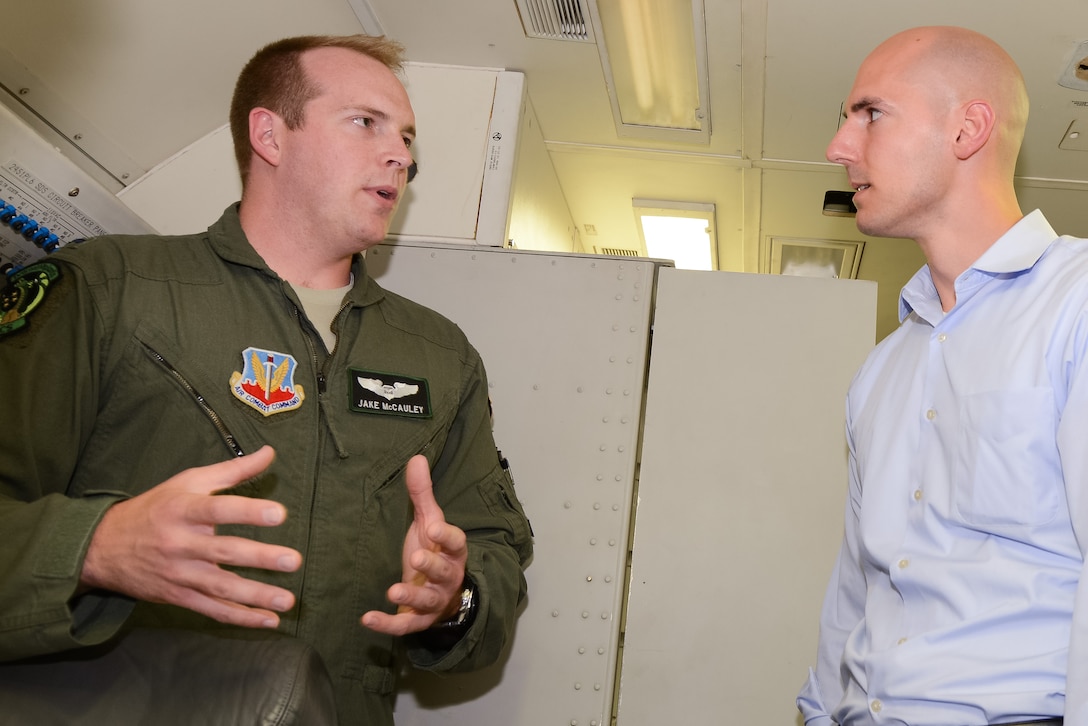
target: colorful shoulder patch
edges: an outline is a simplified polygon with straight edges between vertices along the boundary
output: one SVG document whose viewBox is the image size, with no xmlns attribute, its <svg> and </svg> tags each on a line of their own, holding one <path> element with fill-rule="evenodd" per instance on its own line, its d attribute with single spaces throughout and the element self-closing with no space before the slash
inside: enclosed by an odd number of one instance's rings
<svg viewBox="0 0 1088 726">
<path fill-rule="evenodd" d="M 233 373 L 230 379 L 230 386 L 234 396 L 263 415 L 267 416 L 299 408 L 305 398 L 303 387 L 294 383 L 293 378 L 297 363 L 291 355 L 250 347 L 242 351 L 243 371 Z"/>
<path fill-rule="evenodd" d="M 12 333 L 26 326 L 30 314 L 43 302 L 52 283 L 60 277 L 60 270 L 55 264 L 48 262 L 39 262 L 18 270 L 7 277 L 6 284 L 0 292 L 0 337 Z"/>
<path fill-rule="evenodd" d="M 418 418 L 430 418 L 432 414 L 428 384 L 427 380 L 395 374 L 363 370 L 353 368 L 349 370 L 350 388 L 350 409 L 356 412 L 404 416 Z"/>
</svg>

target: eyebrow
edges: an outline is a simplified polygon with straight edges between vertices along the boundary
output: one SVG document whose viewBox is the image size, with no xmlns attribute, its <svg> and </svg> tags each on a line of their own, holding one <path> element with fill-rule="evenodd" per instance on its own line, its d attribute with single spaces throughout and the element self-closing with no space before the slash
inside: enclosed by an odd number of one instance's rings
<svg viewBox="0 0 1088 726">
<path fill-rule="evenodd" d="M 351 113 L 361 113 L 375 118 L 382 121 L 390 121 L 390 116 L 386 112 L 373 108 L 361 106 L 346 106 L 344 110 Z M 416 130 L 414 125 L 409 125 L 401 129 L 401 132 L 412 136 L 416 136 Z"/>
<path fill-rule="evenodd" d="M 863 97 L 852 104 L 849 109 L 849 113 L 855 113 L 882 104 L 882 100 L 874 97 Z M 848 112 L 844 111 L 842 115 L 845 119 L 848 115 Z"/>
</svg>

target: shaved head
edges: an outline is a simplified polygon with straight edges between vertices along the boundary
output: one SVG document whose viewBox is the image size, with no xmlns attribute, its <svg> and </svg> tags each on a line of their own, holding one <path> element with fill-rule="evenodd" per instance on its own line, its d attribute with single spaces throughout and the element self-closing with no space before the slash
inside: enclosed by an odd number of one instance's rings
<svg viewBox="0 0 1088 726">
<path fill-rule="evenodd" d="M 988 37 L 966 28 L 943 26 L 913 28 L 896 34 L 877 47 L 864 62 L 863 68 L 875 66 L 926 89 L 937 108 L 954 108 L 976 100 L 986 101 L 994 110 L 996 115 L 996 153 L 1010 169 L 1014 166 L 1024 134 L 1028 115 L 1028 99 L 1023 77 L 1017 65 L 1004 49 Z"/>
</svg>

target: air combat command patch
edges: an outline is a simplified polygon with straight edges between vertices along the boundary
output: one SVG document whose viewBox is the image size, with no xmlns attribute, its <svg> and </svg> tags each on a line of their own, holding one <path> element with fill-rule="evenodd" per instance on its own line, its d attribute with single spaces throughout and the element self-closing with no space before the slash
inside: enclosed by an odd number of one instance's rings
<svg viewBox="0 0 1088 726">
<path fill-rule="evenodd" d="M 28 317 L 44 300 L 51 284 L 60 277 L 60 270 L 55 264 L 48 262 L 41 262 L 27 266 L 8 276 L 6 284 L 0 292 L 0 337 L 12 333 L 28 325 Z"/>
<path fill-rule="evenodd" d="M 243 371 L 233 373 L 230 379 L 231 391 L 238 399 L 266 416 L 298 408 L 304 399 L 303 386 L 294 384 L 293 377 L 296 367 L 296 361 L 291 355 L 249 347 L 242 352 Z"/>
</svg>

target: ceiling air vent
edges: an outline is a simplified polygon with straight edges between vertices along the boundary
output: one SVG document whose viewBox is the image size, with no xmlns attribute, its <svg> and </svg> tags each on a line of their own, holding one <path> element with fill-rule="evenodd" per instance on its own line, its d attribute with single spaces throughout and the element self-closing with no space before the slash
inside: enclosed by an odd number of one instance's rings
<svg viewBox="0 0 1088 726">
<path fill-rule="evenodd" d="M 515 0 L 526 37 L 587 42 L 594 42 L 592 26 L 586 0 Z"/>
<path fill-rule="evenodd" d="M 624 248 L 602 247 L 596 247 L 598 254 L 613 256 L 638 257 L 640 256 L 638 251 Z"/>
</svg>

